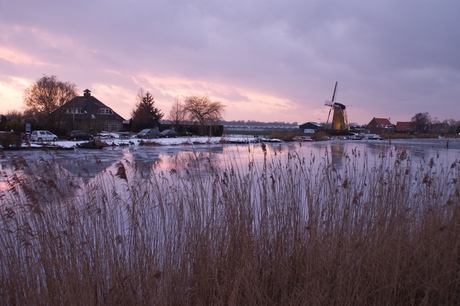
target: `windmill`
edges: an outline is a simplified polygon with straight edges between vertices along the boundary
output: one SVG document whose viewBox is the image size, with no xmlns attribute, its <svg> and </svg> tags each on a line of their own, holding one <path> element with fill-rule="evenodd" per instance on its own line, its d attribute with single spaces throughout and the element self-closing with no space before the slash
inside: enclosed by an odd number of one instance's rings
<svg viewBox="0 0 460 306">
<path fill-rule="evenodd" d="M 332 98 L 332 101 L 326 100 L 325 105 L 329 107 L 329 112 L 326 124 L 328 126 L 330 118 L 331 112 L 333 113 L 332 118 L 330 131 L 333 133 L 344 133 L 348 132 L 349 128 L 347 116 L 346 111 L 346 106 L 343 104 L 335 101 L 337 92 L 337 88 L 338 82 L 336 82 Z"/>
</svg>

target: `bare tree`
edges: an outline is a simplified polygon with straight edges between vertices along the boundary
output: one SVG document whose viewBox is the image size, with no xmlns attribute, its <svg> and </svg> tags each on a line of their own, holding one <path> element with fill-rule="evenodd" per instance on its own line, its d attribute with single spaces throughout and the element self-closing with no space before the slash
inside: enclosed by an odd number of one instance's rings
<svg viewBox="0 0 460 306">
<path fill-rule="evenodd" d="M 26 88 L 23 98 L 26 108 L 25 113 L 32 117 L 44 127 L 51 129 L 55 126 L 56 120 L 61 114 L 56 113 L 55 111 L 66 102 L 77 96 L 76 85 L 72 83 L 59 81 L 55 75 L 49 76 L 45 75 L 35 83 Z"/>
<path fill-rule="evenodd" d="M 221 102 L 217 101 L 211 101 L 208 96 L 190 96 L 185 98 L 184 104 L 184 108 L 188 115 L 188 118 L 192 121 L 197 121 L 200 126 L 200 133 L 204 134 L 205 129 L 205 125 L 213 126 L 217 122 L 222 119 L 223 112 L 225 107 Z M 211 133 L 211 127 L 208 133 Z"/>
<path fill-rule="evenodd" d="M 150 92 L 146 92 L 141 88 L 137 96 L 137 103 L 135 107 L 132 112 L 132 127 L 134 131 L 139 131 L 145 128 L 150 128 L 157 127 L 164 114 L 154 105 L 154 98 Z"/>
<path fill-rule="evenodd" d="M 443 122 L 447 128 L 449 134 L 450 133 L 455 134 L 457 130 L 458 126 L 460 122 L 454 119 L 447 119 L 443 121 Z"/>
<path fill-rule="evenodd" d="M 432 122 L 432 120 L 428 112 L 424 112 L 426 113 L 418 113 L 412 117 L 412 121 L 415 125 L 415 130 L 418 132 L 427 132 Z"/>
<path fill-rule="evenodd" d="M 181 124 L 183 124 L 187 116 L 187 112 L 186 112 L 184 104 L 181 103 L 177 97 L 170 111 L 169 118 L 172 122 L 177 132 L 178 131 Z"/>
</svg>

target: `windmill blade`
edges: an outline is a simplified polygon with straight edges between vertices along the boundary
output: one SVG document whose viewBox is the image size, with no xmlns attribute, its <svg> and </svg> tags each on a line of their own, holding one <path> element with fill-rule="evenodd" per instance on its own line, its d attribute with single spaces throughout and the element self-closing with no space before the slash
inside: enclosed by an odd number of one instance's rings
<svg viewBox="0 0 460 306">
<path fill-rule="evenodd" d="M 338 81 L 336 81 L 333 94 L 332 98 L 332 102 L 335 102 L 336 94 L 338 83 Z"/>
<path fill-rule="evenodd" d="M 349 130 L 349 126 L 347 113 L 348 112 L 344 111 L 344 118 L 347 129 Z"/>
<path fill-rule="evenodd" d="M 332 108 L 330 108 L 329 111 L 326 123 L 326 129 L 329 123 L 330 116 L 331 114 Z"/>
<path fill-rule="evenodd" d="M 332 106 L 333 104 L 333 102 L 332 101 L 326 100 L 325 103 L 326 106 Z"/>
</svg>

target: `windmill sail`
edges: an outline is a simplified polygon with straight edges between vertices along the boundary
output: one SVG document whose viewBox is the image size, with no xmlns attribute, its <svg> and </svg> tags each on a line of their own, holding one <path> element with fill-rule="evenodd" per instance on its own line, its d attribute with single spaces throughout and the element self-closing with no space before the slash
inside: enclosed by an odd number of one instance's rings
<svg viewBox="0 0 460 306">
<path fill-rule="evenodd" d="M 337 89 L 338 81 L 336 81 L 333 94 L 332 98 L 332 102 L 335 102 L 335 100 Z"/>
</svg>

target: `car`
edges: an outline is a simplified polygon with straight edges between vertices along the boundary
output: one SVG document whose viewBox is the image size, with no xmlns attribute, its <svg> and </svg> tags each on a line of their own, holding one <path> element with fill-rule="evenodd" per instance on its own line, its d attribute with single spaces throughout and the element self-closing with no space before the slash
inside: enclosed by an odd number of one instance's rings
<svg viewBox="0 0 460 306">
<path fill-rule="evenodd" d="M 138 138 L 145 138 L 147 139 L 156 138 L 160 137 L 160 133 L 158 129 L 142 129 L 137 135 Z"/>
<path fill-rule="evenodd" d="M 186 131 L 182 132 L 178 135 L 183 136 L 193 136 L 193 133 Z"/>
<path fill-rule="evenodd" d="M 112 139 L 119 138 L 120 138 L 120 135 L 116 133 L 104 131 L 101 132 L 96 135 L 96 136 L 100 138 Z"/>
<path fill-rule="evenodd" d="M 53 141 L 57 141 L 58 137 L 54 134 L 49 131 L 45 130 L 36 130 L 31 133 L 30 140 L 34 142 L 40 142 L 38 143 Z"/>
<path fill-rule="evenodd" d="M 166 130 L 165 130 L 160 133 L 160 137 L 165 138 L 172 138 L 177 137 L 178 133 L 177 132 L 173 130 L 168 129 Z"/>
<path fill-rule="evenodd" d="M 77 140 L 93 140 L 94 138 L 94 136 L 88 133 L 84 132 L 80 130 L 71 130 L 67 135 L 67 139 L 70 140 L 76 141 Z"/>
</svg>

